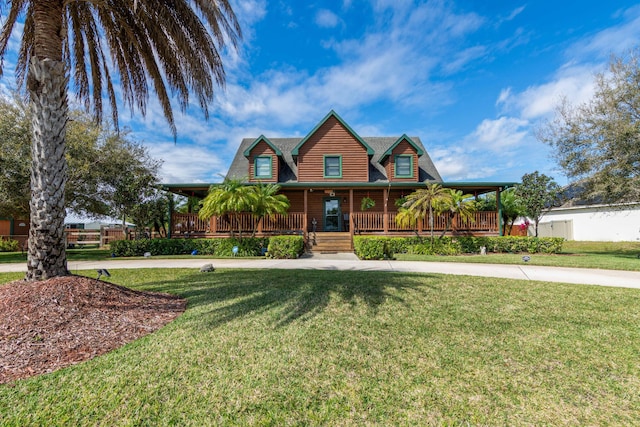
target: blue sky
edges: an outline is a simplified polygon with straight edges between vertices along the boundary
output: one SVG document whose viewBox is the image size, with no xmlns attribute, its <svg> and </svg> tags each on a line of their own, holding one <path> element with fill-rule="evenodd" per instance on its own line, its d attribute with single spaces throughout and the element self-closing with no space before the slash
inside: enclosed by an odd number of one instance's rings
<svg viewBox="0 0 640 427">
<path fill-rule="evenodd" d="M 566 179 L 554 163 L 550 149 L 536 140 L 533 131 L 545 120 L 552 117 L 554 107 L 563 96 L 575 103 L 587 101 L 593 92 L 593 74 L 604 71 L 611 54 L 620 55 L 640 44 L 640 5 L 633 2 L 610 0 L 572 2 L 540 0 L 527 2 L 499 1 L 465 1 L 351 0 L 288 2 L 277 0 L 235 0 L 234 5 L 245 35 L 238 51 L 226 53 L 227 88 L 217 91 L 208 123 L 196 106 L 185 115 L 177 113 L 178 139 L 175 143 L 156 101 L 150 100 L 146 117 L 124 110 L 120 112 L 121 126 L 131 127 L 134 137 L 148 146 L 152 156 L 163 159 L 162 180 L 170 183 L 218 182 L 225 173 L 243 137 L 303 137 L 333 108 L 360 136 L 419 136 L 445 181 L 518 181 L 524 174 L 538 170 L 565 184 Z"/>
</svg>

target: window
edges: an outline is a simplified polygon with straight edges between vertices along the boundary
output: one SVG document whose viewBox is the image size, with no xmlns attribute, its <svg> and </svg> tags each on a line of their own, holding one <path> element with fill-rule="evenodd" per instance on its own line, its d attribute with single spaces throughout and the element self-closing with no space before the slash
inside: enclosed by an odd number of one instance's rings
<svg viewBox="0 0 640 427">
<path fill-rule="evenodd" d="M 342 178 L 342 160 L 341 156 L 324 156 L 324 178 Z"/>
<path fill-rule="evenodd" d="M 413 156 L 409 155 L 396 155 L 395 158 L 395 177 L 400 178 L 413 178 Z"/>
<path fill-rule="evenodd" d="M 271 156 L 262 156 L 255 158 L 254 169 L 254 178 L 272 178 L 272 160 Z"/>
</svg>

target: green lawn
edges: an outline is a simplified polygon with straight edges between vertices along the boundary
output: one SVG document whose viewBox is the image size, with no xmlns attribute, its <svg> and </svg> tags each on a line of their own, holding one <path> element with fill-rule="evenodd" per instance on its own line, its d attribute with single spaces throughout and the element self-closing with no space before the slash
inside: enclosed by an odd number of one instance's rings
<svg viewBox="0 0 640 427">
<path fill-rule="evenodd" d="M 107 249 L 98 249 L 87 248 L 83 249 L 67 249 L 67 256 L 70 261 L 96 261 L 110 259 L 111 257 L 111 252 Z M 13 263 L 26 262 L 27 255 L 26 252 L 0 252 L 0 263 Z"/>
<path fill-rule="evenodd" d="M 181 317 L 154 334 L 93 360 L 47 375 L 0 386 L 0 424 L 5 425 L 525 425 L 640 425 L 640 290 L 455 276 L 346 271 L 274 270 L 218 270 L 210 275 L 187 269 L 165 270 L 113 270 L 111 281 L 134 288 L 175 293 L 188 298 L 188 309 Z M 0 283 L 21 275 L 0 274 Z"/>
<path fill-rule="evenodd" d="M 529 264 L 535 265 L 565 267 L 594 268 L 635 271 L 640 271 L 640 242 L 586 242 L 568 241 L 564 243 L 562 253 L 556 255 L 550 254 L 534 254 L 530 256 Z M 396 254 L 397 260 L 423 261 L 479 263 L 502 264 L 523 264 L 522 254 L 488 254 L 484 256 L 478 255 L 444 256 L 426 255 Z"/>
</svg>

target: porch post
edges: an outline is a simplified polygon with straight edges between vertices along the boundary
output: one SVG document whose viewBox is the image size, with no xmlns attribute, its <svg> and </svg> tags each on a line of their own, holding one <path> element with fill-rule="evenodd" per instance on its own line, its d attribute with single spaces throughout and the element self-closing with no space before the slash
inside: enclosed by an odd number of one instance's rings
<svg viewBox="0 0 640 427">
<path fill-rule="evenodd" d="M 209 228 L 211 233 L 215 234 L 217 231 L 217 216 L 213 215 L 209 220 Z"/>
<path fill-rule="evenodd" d="M 388 198 L 389 197 L 387 188 L 383 188 L 384 212 L 383 210 L 383 228 L 384 234 L 388 234 L 389 229 L 388 224 L 388 208 L 387 204 Z"/>
<path fill-rule="evenodd" d="M 304 212 L 303 216 L 304 226 L 304 232 L 307 233 L 308 229 L 308 190 L 304 188 L 303 195 L 303 208 Z"/>
<path fill-rule="evenodd" d="M 349 188 L 349 229 L 351 241 L 351 247 L 352 251 L 354 249 L 353 244 L 354 229 L 354 225 L 353 212 L 354 212 L 353 205 L 353 188 Z"/>
<path fill-rule="evenodd" d="M 174 201 L 172 196 L 171 193 L 167 193 L 168 201 L 168 206 L 169 214 L 168 223 L 167 238 L 170 239 L 172 238 L 173 221 L 174 205 Z"/>
<path fill-rule="evenodd" d="M 497 207 L 496 205 L 497 216 L 497 220 L 499 236 L 503 236 L 504 234 L 503 226 L 502 221 L 501 195 L 501 189 L 499 186 L 496 190 L 496 199 Z"/>
</svg>

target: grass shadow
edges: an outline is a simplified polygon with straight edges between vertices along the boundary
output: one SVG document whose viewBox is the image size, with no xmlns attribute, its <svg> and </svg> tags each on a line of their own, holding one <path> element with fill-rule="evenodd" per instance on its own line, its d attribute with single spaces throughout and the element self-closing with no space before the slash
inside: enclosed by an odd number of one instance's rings
<svg viewBox="0 0 640 427">
<path fill-rule="evenodd" d="M 188 300 L 188 309 L 205 309 L 207 326 L 216 327 L 239 318 L 269 311 L 275 312 L 275 327 L 285 326 L 296 321 L 306 321 L 326 309 L 333 297 L 356 310 L 363 306 L 374 316 L 380 306 L 389 300 L 410 306 L 412 298 L 416 293 L 423 294 L 430 289 L 437 292 L 437 287 L 428 285 L 410 273 L 393 273 L 321 270 L 218 270 L 212 273 L 187 273 L 173 280 L 139 284 L 142 288 L 155 291 L 175 293 Z"/>
</svg>

